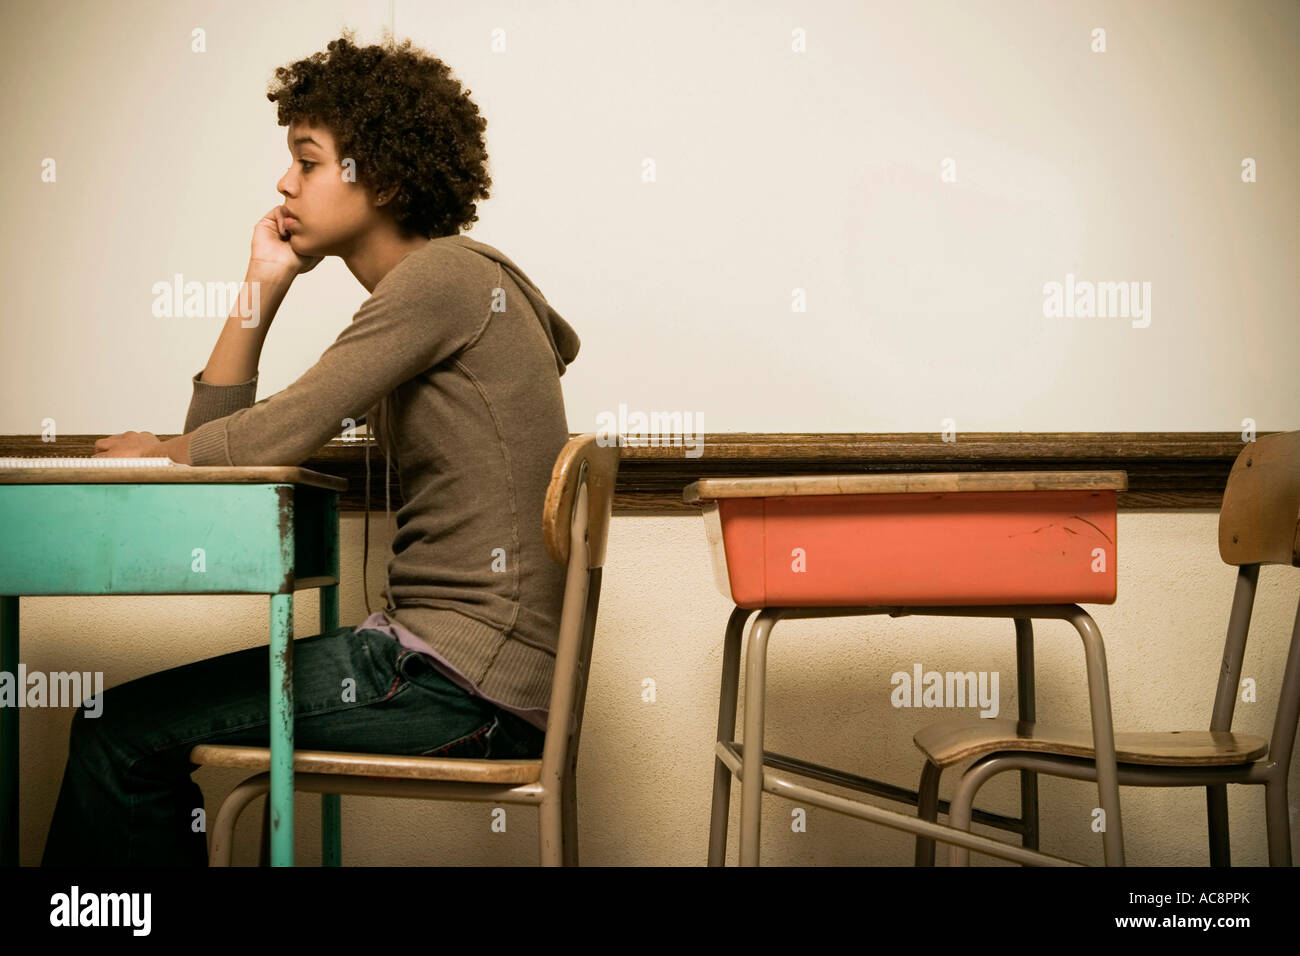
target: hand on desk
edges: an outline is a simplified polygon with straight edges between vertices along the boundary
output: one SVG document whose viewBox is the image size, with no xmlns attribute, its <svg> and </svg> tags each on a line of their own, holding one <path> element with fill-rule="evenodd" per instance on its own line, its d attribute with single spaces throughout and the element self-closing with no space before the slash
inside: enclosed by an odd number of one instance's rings
<svg viewBox="0 0 1300 956">
<path fill-rule="evenodd" d="M 169 457 L 161 449 L 163 444 L 153 433 L 145 432 L 128 431 L 96 440 L 94 447 L 96 452 L 92 457 Z"/>
</svg>

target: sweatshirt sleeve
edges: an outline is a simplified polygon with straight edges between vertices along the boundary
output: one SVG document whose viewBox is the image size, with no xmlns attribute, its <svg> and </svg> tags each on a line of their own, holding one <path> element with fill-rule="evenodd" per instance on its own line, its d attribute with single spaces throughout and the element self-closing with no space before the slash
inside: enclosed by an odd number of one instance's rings
<svg viewBox="0 0 1300 956">
<path fill-rule="evenodd" d="M 223 417 L 254 404 L 258 374 L 247 382 L 227 385 L 216 385 L 201 381 L 202 369 L 192 377 L 193 393 L 182 434 L 188 434 L 207 422 Z"/>
<path fill-rule="evenodd" d="M 410 253 L 382 279 L 345 329 L 311 368 L 289 387 L 250 406 L 199 425 L 190 438 L 190 458 L 193 465 L 298 465 L 347 428 L 346 418 L 358 423 L 379 400 L 404 382 L 448 358 L 475 339 L 490 318 L 493 290 L 476 266 L 454 250 L 426 248 Z"/>
</svg>

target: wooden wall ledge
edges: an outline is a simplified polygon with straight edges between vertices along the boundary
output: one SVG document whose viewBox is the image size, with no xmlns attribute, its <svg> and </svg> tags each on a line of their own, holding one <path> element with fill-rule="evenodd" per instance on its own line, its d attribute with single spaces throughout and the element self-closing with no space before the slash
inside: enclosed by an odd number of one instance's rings
<svg viewBox="0 0 1300 956">
<path fill-rule="evenodd" d="M 802 474 L 849 474 L 915 472 L 1048 470 L 1127 472 L 1129 491 L 1118 493 L 1121 510 L 1171 509 L 1219 509 L 1230 468 L 1244 445 L 1239 432 L 1120 433 L 966 433 L 947 443 L 936 433 L 852 434 L 736 433 L 705 435 L 699 457 L 679 436 L 658 437 L 658 445 L 626 435 L 615 495 L 615 515 L 698 515 L 698 507 L 682 503 L 683 487 L 700 478 Z M 368 438 L 350 442 L 335 440 L 302 464 L 306 468 L 346 478 L 350 488 L 343 496 L 344 511 L 361 511 L 365 487 L 365 448 Z M 0 436 L 0 456 L 89 456 L 99 435 L 64 436 L 56 443 L 43 443 L 38 435 Z M 384 459 L 376 447 L 371 446 L 371 511 L 384 508 Z M 390 493 L 395 510 L 401 501 L 394 476 Z"/>
</svg>

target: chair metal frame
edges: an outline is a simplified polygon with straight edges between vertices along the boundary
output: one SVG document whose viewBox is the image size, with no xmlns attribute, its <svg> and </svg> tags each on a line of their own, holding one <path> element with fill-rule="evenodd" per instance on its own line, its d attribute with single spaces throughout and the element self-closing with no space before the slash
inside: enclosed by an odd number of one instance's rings
<svg viewBox="0 0 1300 956">
<path fill-rule="evenodd" d="M 1300 431 L 1271 434 L 1246 445 L 1235 461 L 1225 489 L 1218 530 L 1220 556 L 1224 563 L 1239 567 L 1209 730 L 1230 734 L 1260 569 L 1265 564 L 1300 567 Z M 1298 601 L 1267 754 L 1258 759 L 1235 765 L 1195 765 L 1190 759 L 1180 766 L 1127 763 L 1118 766 L 1118 783 L 1123 786 L 1162 787 L 1206 787 L 1210 866 L 1230 866 L 1227 784 L 1264 785 L 1267 850 L 1271 866 L 1292 866 L 1291 831 L 1288 810 L 1288 779 L 1300 715 L 1300 605 Z M 1006 770 L 1042 773 L 1079 780 L 1097 780 L 1097 765 L 1089 758 L 1002 748 L 979 758 L 965 771 L 949 810 L 949 827 L 970 831 L 974 796 L 986 781 Z M 933 821 L 940 769 L 927 760 L 922 776 L 922 815 Z M 949 846 L 952 865 L 968 865 L 971 845 L 940 836 Z M 933 861 L 933 841 L 917 838 L 917 862 Z"/>
</svg>

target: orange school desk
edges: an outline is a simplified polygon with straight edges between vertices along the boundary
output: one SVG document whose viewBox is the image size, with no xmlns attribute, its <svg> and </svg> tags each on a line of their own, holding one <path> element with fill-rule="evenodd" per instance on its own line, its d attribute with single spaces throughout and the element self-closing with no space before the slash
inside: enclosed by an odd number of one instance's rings
<svg viewBox="0 0 1300 956">
<path fill-rule="evenodd" d="M 869 615 L 1010 617 L 1015 621 L 1020 721 L 1035 720 L 1032 618 L 1068 619 L 1080 634 L 1086 659 L 1100 807 L 1104 812 L 1103 848 L 1106 865 L 1124 864 L 1115 749 L 1104 648 L 1098 626 L 1077 603 L 1113 603 L 1116 595 L 1116 493 L 1127 488 L 1126 473 L 1115 471 L 833 475 L 699 480 L 684 489 L 684 501 L 701 505 L 718 589 L 736 604 L 725 633 L 708 864 L 719 867 L 725 858 L 731 776 L 742 777 L 740 865 L 758 865 L 762 793 L 775 793 L 918 835 L 917 864 L 932 863 L 934 839 L 1027 864 L 1061 865 L 1072 862 L 1038 852 L 1037 774 L 1021 771 L 1021 818 L 1011 818 L 976 810 L 972 820 L 1022 834 L 1021 848 L 928 820 L 880 808 L 807 785 L 814 780 L 918 807 L 918 792 L 762 750 L 766 646 L 775 623 L 783 619 Z M 741 637 L 746 619 L 760 611 L 748 635 L 743 745 L 735 739 Z"/>
</svg>

